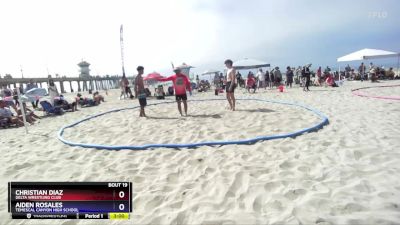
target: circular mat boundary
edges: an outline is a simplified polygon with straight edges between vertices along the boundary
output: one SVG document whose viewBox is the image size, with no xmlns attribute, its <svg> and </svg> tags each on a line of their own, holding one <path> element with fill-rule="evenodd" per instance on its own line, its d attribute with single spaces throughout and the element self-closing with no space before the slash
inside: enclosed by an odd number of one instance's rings
<svg viewBox="0 0 400 225">
<path fill-rule="evenodd" d="M 60 141 L 71 146 L 77 146 L 85 148 L 91 148 L 111 150 L 141 150 L 159 148 L 193 148 L 203 146 L 210 146 L 235 145 L 253 144 L 259 141 L 270 140 L 282 138 L 292 138 L 310 132 L 314 132 L 320 129 L 329 123 L 328 117 L 319 111 L 308 106 L 292 102 L 278 101 L 254 98 L 237 98 L 237 100 L 246 101 L 248 100 L 266 102 L 300 107 L 312 112 L 319 117 L 322 121 L 310 127 L 295 131 L 283 134 L 260 136 L 254 138 L 226 141 L 209 141 L 193 143 L 173 144 L 157 144 L 135 145 L 105 145 L 86 143 L 82 143 L 69 141 L 63 138 L 63 134 L 65 129 L 74 127 L 78 124 L 92 119 L 109 113 L 139 108 L 141 106 L 137 106 L 115 109 L 93 115 L 77 121 L 68 125 L 62 127 L 58 132 L 57 136 Z M 210 99 L 199 99 L 189 100 L 189 102 L 204 101 L 216 101 L 227 100 L 224 98 L 214 98 Z M 176 101 L 165 101 L 167 102 L 153 103 L 147 106 L 176 103 Z"/>
<path fill-rule="evenodd" d="M 400 100 L 400 96 L 396 97 L 388 96 L 375 96 L 362 93 L 364 92 L 358 91 L 363 89 L 378 88 L 391 87 L 395 87 L 400 86 L 400 85 L 385 85 L 383 86 L 374 86 L 364 87 L 353 89 L 351 90 L 353 95 L 359 96 L 361 97 L 374 98 L 379 99 L 396 100 Z"/>
</svg>

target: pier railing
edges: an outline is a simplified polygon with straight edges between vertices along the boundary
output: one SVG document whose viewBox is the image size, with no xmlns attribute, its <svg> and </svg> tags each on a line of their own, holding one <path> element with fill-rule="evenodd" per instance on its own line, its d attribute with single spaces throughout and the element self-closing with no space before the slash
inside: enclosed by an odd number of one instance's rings
<svg viewBox="0 0 400 225">
<path fill-rule="evenodd" d="M 60 91 L 62 93 L 66 93 L 64 85 L 64 82 L 69 82 L 71 92 L 77 92 L 92 90 L 106 90 L 111 89 L 120 88 L 120 82 L 121 77 L 117 76 L 111 76 L 109 77 L 93 77 L 87 78 L 73 77 L 43 78 L 0 78 L 0 87 L 6 86 L 9 88 L 16 88 L 22 86 L 25 88 L 27 84 L 32 81 L 39 87 L 43 87 L 43 84 L 47 84 L 51 78 L 55 83 L 59 83 Z M 77 83 L 78 90 L 73 90 L 72 81 Z M 133 80 L 133 77 L 127 77 L 130 82 Z"/>
</svg>

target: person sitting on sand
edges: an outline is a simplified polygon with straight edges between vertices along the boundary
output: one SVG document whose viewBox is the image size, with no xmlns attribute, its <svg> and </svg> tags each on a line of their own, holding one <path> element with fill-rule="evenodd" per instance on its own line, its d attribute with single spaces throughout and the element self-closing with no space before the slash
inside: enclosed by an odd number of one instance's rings
<svg viewBox="0 0 400 225">
<path fill-rule="evenodd" d="M 34 113 L 31 109 L 28 108 L 25 102 L 22 103 L 22 104 L 24 108 L 26 119 L 27 122 L 31 124 L 32 124 L 38 120 L 36 119 L 40 119 L 40 117 L 35 114 Z M 22 113 L 21 108 L 19 108 L 17 113 L 20 119 L 22 117 Z"/>
<path fill-rule="evenodd" d="M 95 101 L 92 99 L 85 97 L 81 97 L 83 96 L 79 93 L 78 93 L 76 98 L 76 102 L 82 107 L 91 106 L 95 106 L 97 105 Z"/>
<path fill-rule="evenodd" d="M 388 71 L 384 72 L 386 73 L 385 76 L 389 79 L 393 80 L 395 76 L 395 74 L 392 67 L 390 67 Z"/>
<path fill-rule="evenodd" d="M 186 117 L 187 115 L 187 110 L 188 106 L 187 105 L 187 96 L 186 91 L 188 90 L 191 96 L 192 92 L 191 85 L 189 80 L 186 75 L 185 75 L 181 73 L 181 69 L 177 66 L 174 70 L 175 74 L 169 77 L 165 78 L 156 78 L 157 81 L 171 81 L 173 82 L 173 86 L 175 90 L 177 104 L 179 113 L 183 116 L 181 108 L 181 101 L 183 101 L 184 109 Z"/>
<path fill-rule="evenodd" d="M 370 78 L 371 82 L 378 82 L 378 75 L 375 73 L 370 73 Z"/>
<path fill-rule="evenodd" d="M 4 86 L 4 87 L 0 94 L 7 107 L 12 107 L 16 113 L 17 110 L 17 107 L 15 103 L 14 104 L 13 91 L 10 89 L 6 87 L 8 86 Z"/>
<path fill-rule="evenodd" d="M 332 87 L 334 83 L 334 79 L 332 74 L 331 74 L 327 75 L 327 77 L 325 83 L 325 87 L 330 86 Z"/>
<path fill-rule="evenodd" d="M 70 103 L 65 99 L 63 95 L 59 95 L 61 96 L 55 98 L 54 101 L 54 105 L 55 107 L 59 107 L 65 110 L 72 110 L 72 112 L 77 111 L 77 101 Z"/>
<path fill-rule="evenodd" d="M 96 103 L 98 106 L 101 102 L 105 102 L 104 97 L 101 95 L 100 95 L 98 91 L 97 91 L 93 93 L 93 99 Z"/>
<path fill-rule="evenodd" d="M 5 101 L 1 99 L 0 102 L 0 119 L 7 119 L 7 122 L 12 124 L 16 124 L 18 126 L 24 126 L 24 124 L 22 120 L 18 117 L 14 116 L 9 108 L 7 108 Z"/>
<path fill-rule="evenodd" d="M 250 93 L 250 89 L 253 89 L 253 93 L 255 93 L 256 89 L 256 81 L 254 77 L 252 76 L 254 75 L 249 75 L 247 78 L 246 84 L 248 92 Z"/>
</svg>

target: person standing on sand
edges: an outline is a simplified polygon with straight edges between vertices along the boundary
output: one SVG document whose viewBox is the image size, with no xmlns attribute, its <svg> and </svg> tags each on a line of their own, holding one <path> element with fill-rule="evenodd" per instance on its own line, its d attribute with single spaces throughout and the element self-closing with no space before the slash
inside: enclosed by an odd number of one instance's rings
<svg viewBox="0 0 400 225">
<path fill-rule="evenodd" d="M 48 92 L 50 97 L 51 105 L 55 106 L 54 105 L 54 101 L 55 97 L 58 97 L 60 95 L 57 89 L 57 87 L 56 87 L 53 79 L 50 79 L 49 82 Z"/>
<path fill-rule="evenodd" d="M 146 117 L 145 111 L 144 109 L 147 104 L 146 96 L 143 79 L 142 75 L 144 72 L 144 67 L 142 66 L 138 66 L 137 68 L 138 74 L 135 79 L 134 86 L 135 95 L 138 98 L 140 106 L 140 113 L 139 117 Z"/>
<path fill-rule="evenodd" d="M 303 88 L 303 91 L 309 91 L 310 80 L 311 78 L 311 74 L 310 70 L 311 64 L 306 64 L 308 65 L 304 66 L 303 72 L 305 79 L 305 84 Z"/>
<path fill-rule="evenodd" d="M 286 77 L 286 86 L 292 88 L 293 78 L 294 76 L 293 71 L 292 71 L 290 66 L 287 66 Z"/>
<path fill-rule="evenodd" d="M 363 82 L 366 69 L 366 68 L 363 62 L 362 62 L 360 66 L 359 65 L 359 70 L 358 70 L 360 75 L 360 79 L 362 83 Z"/>
<path fill-rule="evenodd" d="M 236 81 L 235 76 L 236 72 L 234 68 L 233 67 L 233 61 L 229 59 L 228 59 L 224 62 L 227 69 L 227 74 L 226 93 L 227 99 L 229 103 L 231 111 L 235 111 L 235 101 L 234 90 L 236 87 Z"/>
<path fill-rule="evenodd" d="M 259 85 L 258 83 L 258 89 L 263 88 L 265 88 L 265 75 L 262 70 L 261 68 L 260 68 L 257 74 L 258 81 Z"/>
<path fill-rule="evenodd" d="M 189 80 L 186 75 L 185 75 L 181 73 L 181 69 L 177 66 L 174 70 L 175 74 L 169 77 L 165 78 L 158 78 L 160 77 L 154 78 L 158 81 L 172 81 L 175 92 L 176 101 L 177 101 L 178 110 L 181 116 L 183 116 L 181 106 L 181 101 L 183 101 L 185 116 L 187 116 L 187 107 L 188 109 L 187 102 L 187 96 L 186 91 L 188 90 L 191 96 L 192 94 L 191 85 Z"/>
</svg>

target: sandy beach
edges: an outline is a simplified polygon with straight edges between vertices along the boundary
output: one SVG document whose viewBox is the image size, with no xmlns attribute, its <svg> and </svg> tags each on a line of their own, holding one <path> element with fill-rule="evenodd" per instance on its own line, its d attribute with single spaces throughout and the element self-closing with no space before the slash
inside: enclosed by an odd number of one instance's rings
<svg viewBox="0 0 400 225">
<path fill-rule="evenodd" d="M 113 109 L 137 106 L 138 100 L 118 100 L 119 90 L 112 90 L 106 97 L 106 102 L 97 107 L 83 108 L 76 112 L 41 119 L 39 123 L 29 127 L 29 134 L 25 134 L 24 128 L 10 129 L 0 129 L 1 158 L 0 215 L 0 224 L 253 224 L 400 224 L 400 119 L 400 101 L 375 99 L 356 96 L 350 92 L 354 88 L 385 85 L 400 85 L 400 81 L 383 81 L 379 83 L 348 81 L 340 88 L 310 87 L 311 92 L 304 92 L 298 87 L 286 89 L 281 93 L 276 90 L 259 90 L 253 95 L 242 89 L 237 89 L 235 95 L 240 98 L 253 98 L 300 103 L 319 110 L 329 118 L 329 124 L 317 132 L 309 133 L 297 137 L 258 142 L 251 145 L 206 146 L 193 149 L 173 149 L 161 148 L 139 151 L 128 150 L 112 151 L 68 146 L 57 139 L 57 132 L 61 127 L 91 115 Z M 146 113 L 150 118 L 138 118 L 138 109 L 120 111 L 102 116 L 65 131 L 64 137 L 70 141 L 111 145 L 140 145 L 154 143 L 183 143 L 240 139 L 291 132 L 316 124 L 321 120 L 310 112 L 301 108 L 278 104 L 239 100 L 235 112 L 227 111 L 227 101 L 209 101 L 189 102 L 189 117 L 180 117 L 175 104 L 164 104 L 146 107 Z M 7 212 L 7 185 L 8 181 L 128 181 L 133 183 L 133 212 L 129 221 L 71 220 L 60 221 L 42 220 L 12 220 Z M 374 95 L 399 96 L 399 87 L 362 90 Z M 188 99 L 196 100 L 225 97 L 210 91 L 205 93 L 196 93 Z M 175 97 L 168 97 L 164 100 L 149 99 L 148 104 L 173 101 Z"/>
</svg>

